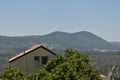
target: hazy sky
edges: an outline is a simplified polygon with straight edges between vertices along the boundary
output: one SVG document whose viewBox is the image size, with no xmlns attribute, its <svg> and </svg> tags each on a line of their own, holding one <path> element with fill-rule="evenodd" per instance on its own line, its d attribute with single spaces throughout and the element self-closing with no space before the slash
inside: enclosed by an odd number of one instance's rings
<svg viewBox="0 0 120 80">
<path fill-rule="evenodd" d="M 99 36 L 108 41 L 120 41 L 120 0 L 0 0 L 0 35 L 13 36 L 33 35 L 42 35 L 50 33 L 54 31 L 59 31 L 72 32 L 70 33 L 81 31 L 88 31 L 93 33 Z"/>
</svg>

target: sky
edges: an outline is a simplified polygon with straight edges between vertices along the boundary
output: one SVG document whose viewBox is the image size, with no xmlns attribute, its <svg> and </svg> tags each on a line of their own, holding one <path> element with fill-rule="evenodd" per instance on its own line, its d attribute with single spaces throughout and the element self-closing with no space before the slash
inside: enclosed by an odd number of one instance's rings
<svg viewBox="0 0 120 80">
<path fill-rule="evenodd" d="M 17 36 L 36 35 L 43 35 L 56 31 L 62 31 L 72 33 L 82 31 L 88 31 L 108 41 L 119 41 L 120 43 L 120 0 L 0 0 L 0 35 L 9 36 Z"/>
</svg>

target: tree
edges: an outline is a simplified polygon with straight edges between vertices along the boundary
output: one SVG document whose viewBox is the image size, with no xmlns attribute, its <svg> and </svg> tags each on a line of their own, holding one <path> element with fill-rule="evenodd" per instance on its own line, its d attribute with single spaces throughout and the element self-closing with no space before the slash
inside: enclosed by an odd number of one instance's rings
<svg viewBox="0 0 120 80">
<path fill-rule="evenodd" d="M 65 53 L 63 57 L 61 56 L 57 56 L 50 60 L 39 72 L 28 77 L 27 78 L 28 80 L 32 80 L 30 79 L 35 80 L 101 80 L 101 78 L 96 68 L 91 64 L 89 59 L 87 55 L 80 54 L 78 51 L 74 51 L 71 49 L 67 49 L 66 48 Z"/>
<path fill-rule="evenodd" d="M 22 72 L 16 68 L 11 65 L 8 65 L 0 74 L 0 80 L 24 80 L 24 77 Z"/>
</svg>

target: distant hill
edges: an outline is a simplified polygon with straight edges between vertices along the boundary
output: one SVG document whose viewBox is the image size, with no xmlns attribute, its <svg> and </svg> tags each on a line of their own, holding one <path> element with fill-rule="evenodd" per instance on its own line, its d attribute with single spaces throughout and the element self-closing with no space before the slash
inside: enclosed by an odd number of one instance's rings
<svg viewBox="0 0 120 80">
<path fill-rule="evenodd" d="M 19 53 L 27 49 L 36 44 L 43 44 L 47 47 L 51 49 L 56 52 L 60 52 L 64 50 L 62 49 L 68 48 L 72 48 L 78 50 L 80 50 L 82 52 L 87 51 L 83 54 L 87 54 L 94 65 L 97 66 L 98 70 L 103 74 L 107 74 L 106 68 L 107 69 L 109 70 L 111 66 L 115 65 L 120 66 L 120 53 L 118 52 L 104 52 L 106 50 L 120 50 L 120 43 L 118 42 L 109 42 L 89 32 L 84 31 L 73 33 L 69 33 L 57 31 L 46 35 L 40 36 L 22 36 L 14 37 L 4 36 L 0 36 L 0 71 L 2 71 L 4 67 L 8 64 L 7 60 L 14 55 Z M 93 51 L 93 50 L 97 50 L 98 51 Z M 102 51 L 104 51 L 103 52 L 99 52 Z M 88 51 L 90 52 L 87 52 Z"/>
<path fill-rule="evenodd" d="M 54 49 L 58 49 L 71 48 L 81 50 L 85 50 L 102 49 L 115 50 L 119 50 L 119 47 L 110 43 L 103 39 L 89 32 L 85 31 L 83 31 L 75 33 L 69 33 L 57 31 L 46 35 L 40 36 L 26 36 L 14 37 L 0 36 L 0 54 L 13 54 L 18 53 L 36 44 L 42 43 L 43 44 L 49 48 Z"/>
<path fill-rule="evenodd" d="M 85 50 L 100 49 L 106 49 L 115 50 L 119 49 L 117 46 L 113 45 L 112 44 L 97 36 L 89 32 L 85 31 L 81 31 L 81 32 L 74 33 L 58 32 L 54 32 L 52 33 L 41 37 L 41 42 L 45 43 L 51 45 L 49 44 L 56 46 L 53 48 L 71 48 Z"/>
<path fill-rule="evenodd" d="M 82 50 L 85 51 L 91 51 L 95 50 L 95 49 L 100 51 L 103 50 L 120 50 L 119 44 L 115 43 L 112 43 L 108 42 L 105 40 L 89 32 L 84 31 L 73 33 L 69 33 L 57 31 L 46 35 L 40 36 L 22 36 L 14 37 L 4 36 L 0 36 L 0 72 L 2 69 L 7 63 L 8 58 L 25 50 L 36 44 L 41 44 L 41 43 L 45 45 L 47 47 L 51 49 L 56 52 L 60 52 L 64 50 L 63 49 L 67 48 L 71 48 L 82 51 Z M 90 57 L 93 59 L 99 58 L 100 56 L 97 54 L 93 55 L 95 57 Z M 108 58 L 104 58 L 104 60 L 109 58 L 107 57 Z M 92 60 L 95 62 L 97 60 Z M 107 55 L 111 57 L 110 55 L 106 54 Z M 97 58 L 96 55 L 97 55 L 99 56 Z M 103 56 L 101 56 L 101 58 L 103 58 Z M 116 63 L 117 61 L 117 60 L 115 61 Z M 98 61 L 98 63 L 99 62 L 101 61 Z M 91 56 L 91 54 L 89 55 Z M 102 53 L 101 55 L 103 55 Z M 114 58 L 112 59 L 114 60 Z M 100 59 L 99 59 L 100 60 L 102 60 Z"/>
<path fill-rule="evenodd" d="M 110 42 L 110 43 L 119 47 L 120 49 L 120 42 Z"/>
</svg>

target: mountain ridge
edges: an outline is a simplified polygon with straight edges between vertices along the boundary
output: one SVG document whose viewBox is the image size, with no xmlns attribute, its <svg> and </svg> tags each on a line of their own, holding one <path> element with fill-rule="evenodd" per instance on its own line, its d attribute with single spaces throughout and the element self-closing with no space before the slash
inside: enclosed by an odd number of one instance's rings
<svg viewBox="0 0 120 80">
<path fill-rule="evenodd" d="M 41 35 L 25 36 L 16 36 L 18 37 L 11 36 L 13 37 L 5 36 L 0 36 L 0 54 L 14 54 L 26 49 L 36 44 L 41 44 L 41 43 L 48 47 L 52 49 L 61 49 L 70 48 L 84 50 L 91 50 L 98 49 L 102 50 L 100 49 L 115 50 L 119 50 L 120 48 L 116 45 L 114 45 L 111 43 L 92 33 L 87 31 L 82 31 L 73 33 L 69 33 L 60 31 L 56 31 L 49 34 L 45 35 Z"/>
</svg>

